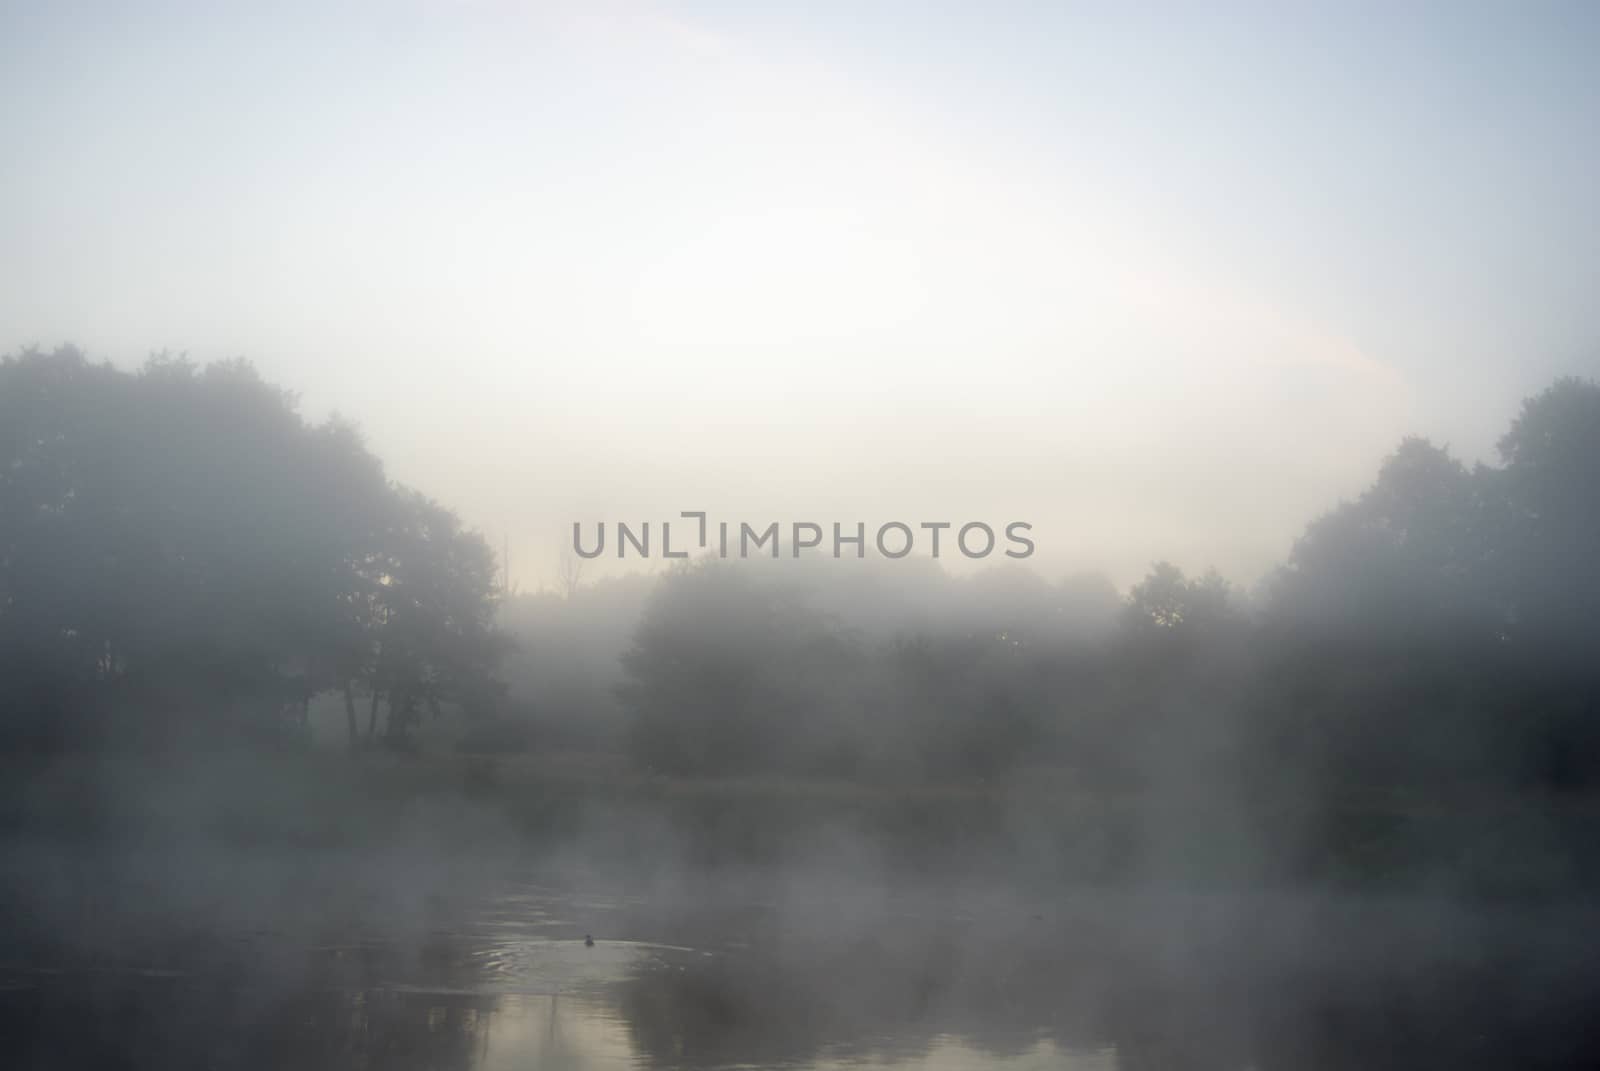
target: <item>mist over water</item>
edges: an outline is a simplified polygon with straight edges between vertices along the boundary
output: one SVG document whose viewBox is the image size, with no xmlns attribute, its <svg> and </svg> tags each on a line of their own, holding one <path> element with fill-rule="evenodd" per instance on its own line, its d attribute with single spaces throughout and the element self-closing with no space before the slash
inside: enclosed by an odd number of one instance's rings
<svg viewBox="0 0 1600 1071">
<path fill-rule="evenodd" d="M 1600 1061 L 1600 311 L 1591 292 L 1600 267 L 1600 10 L 1584 5 L 1223 8 L 609 3 L 4 5 L 0 3 L 0 248 L 0 993 L 0 1066 L 26 1069 L 999 1068 L 1005 1071 L 1341 1071 L 1595 1067 Z"/>
<path fill-rule="evenodd" d="M 416 844 L 384 850 L 232 853 L 196 846 L 69 852 L 54 844 L 9 852 L 1 1012 L 12 1066 L 402 1067 L 653 1066 L 1219 1067 L 1581 1067 L 1592 1041 L 1594 906 L 1453 905 L 1428 894 L 1039 886 L 986 869 L 938 875 L 897 873 L 834 853 L 776 866 L 596 861 L 585 848 L 511 859 Z"/>
</svg>

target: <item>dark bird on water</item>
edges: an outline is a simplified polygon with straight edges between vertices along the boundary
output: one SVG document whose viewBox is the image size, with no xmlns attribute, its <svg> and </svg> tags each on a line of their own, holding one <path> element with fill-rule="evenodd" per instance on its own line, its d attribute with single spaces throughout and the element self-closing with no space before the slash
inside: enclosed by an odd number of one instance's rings
<svg viewBox="0 0 1600 1071">
<path fill-rule="evenodd" d="M 591 935 L 586 934 L 584 942 L 586 947 L 593 947 L 595 943 Z"/>
</svg>

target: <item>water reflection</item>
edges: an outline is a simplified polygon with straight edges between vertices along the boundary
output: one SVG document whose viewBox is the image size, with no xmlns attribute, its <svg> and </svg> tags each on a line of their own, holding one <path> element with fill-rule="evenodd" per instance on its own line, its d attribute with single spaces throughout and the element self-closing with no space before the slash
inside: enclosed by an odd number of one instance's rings
<svg viewBox="0 0 1600 1071">
<path fill-rule="evenodd" d="M 95 942 L 11 937 L 0 974 L 0 1030 L 9 1067 L 127 1067 L 468 1069 L 653 1067 L 1224 1069 L 1586 1067 L 1594 1040 L 1595 956 L 1574 935 L 1595 932 L 1589 920 L 1516 912 L 1444 923 L 1432 908 L 1295 906 L 1239 911 L 1110 901 L 1071 911 L 886 900 L 861 911 L 825 898 L 812 904 L 680 898 L 668 909 L 649 898 L 615 899 L 521 883 L 431 906 L 420 928 L 379 918 L 359 939 L 335 940 L 305 930 L 243 931 L 145 916 L 112 936 L 94 928 Z M 586 928 L 601 939 L 584 948 Z"/>
</svg>

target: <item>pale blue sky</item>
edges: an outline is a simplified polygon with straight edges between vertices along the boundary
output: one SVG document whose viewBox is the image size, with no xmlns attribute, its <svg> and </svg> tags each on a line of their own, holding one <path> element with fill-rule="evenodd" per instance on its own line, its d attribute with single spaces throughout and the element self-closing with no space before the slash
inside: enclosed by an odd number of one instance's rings
<svg viewBox="0 0 1600 1071">
<path fill-rule="evenodd" d="M 72 339 L 124 365 L 157 348 L 250 357 L 318 414 L 337 408 L 358 418 L 395 474 L 453 505 L 497 542 L 509 533 L 526 584 L 546 577 L 571 519 L 646 519 L 698 507 L 736 518 L 1035 520 L 1045 572 L 1098 564 L 1124 582 L 1157 555 L 1249 580 L 1280 558 L 1311 515 L 1359 489 L 1401 434 L 1418 431 L 1485 457 L 1521 397 L 1559 374 L 1600 372 L 1600 137 L 1600 5 L 1241 5 L 1200 14 L 1191 6 L 943 4 L 391 4 L 333 9 L 0 3 L 0 129 L 9 157 L 0 174 L 0 350 Z"/>
</svg>

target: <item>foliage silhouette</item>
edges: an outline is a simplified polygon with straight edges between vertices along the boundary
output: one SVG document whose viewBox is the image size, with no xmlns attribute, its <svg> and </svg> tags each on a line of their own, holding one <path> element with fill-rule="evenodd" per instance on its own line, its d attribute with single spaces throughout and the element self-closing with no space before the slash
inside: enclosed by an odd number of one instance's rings
<svg viewBox="0 0 1600 1071">
<path fill-rule="evenodd" d="M 331 689 L 344 692 L 352 744 L 357 738 L 354 690 L 370 695 L 373 735 L 379 698 L 388 700 L 387 733 L 402 734 L 420 710 L 451 701 L 480 709 L 494 701 L 493 668 L 504 643 L 493 628 L 495 562 L 485 543 L 436 503 L 391 484 L 352 426 L 338 418 L 310 426 L 297 413 L 293 396 L 262 381 L 248 363 L 226 362 L 200 368 L 183 358 L 155 356 L 135 375 L 92 363 L 74 348 L 27 352 L 0 362 L 0 661 L 0 723 L 13 744 L 47 748 L 98 741 L 151 741 L 210 728 L 282 735 L 303 720 L 312 694 Z"/>
</svg>

